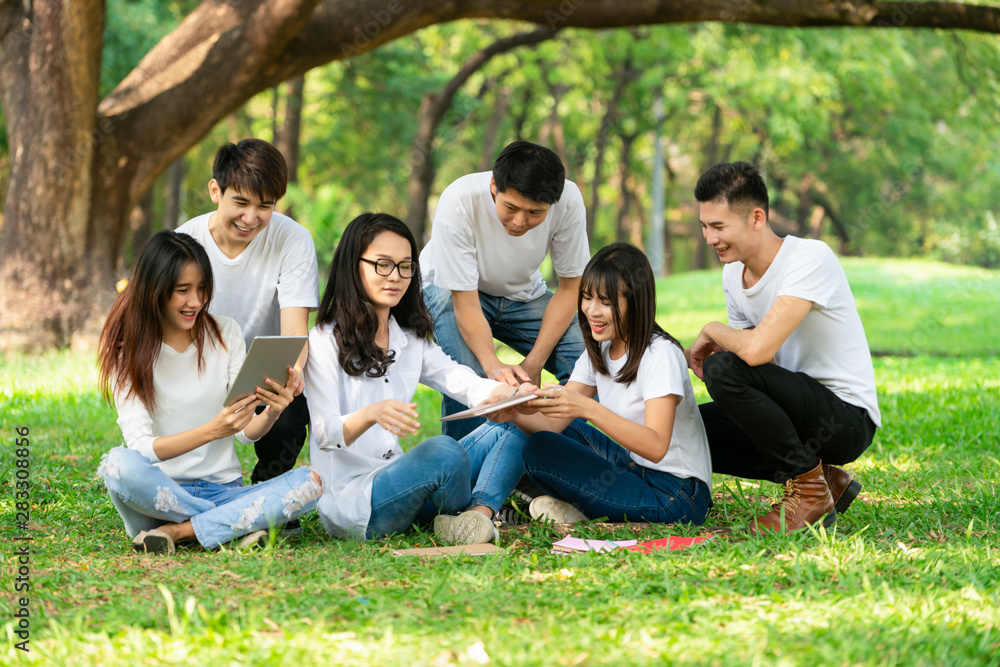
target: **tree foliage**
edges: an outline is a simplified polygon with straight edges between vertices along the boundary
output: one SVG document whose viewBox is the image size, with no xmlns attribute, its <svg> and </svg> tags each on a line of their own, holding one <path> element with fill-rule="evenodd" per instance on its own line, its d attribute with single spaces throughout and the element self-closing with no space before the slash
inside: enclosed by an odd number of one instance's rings
<svg viewBox="0 0 1000 667">
<path fill-rule="evenodd" d="M 437 185 L 488 160 L 511 137 L 533 138 L 556 147 L 585 191 L 594 183 L 594 242 L 639 232 L 648 203 L 652 127 L 668 136 L 669 216 L 675 234 L 690 228 L 689 187 L 708 157 L 750 157 L 764 166 L 776 188 L 776 211 L 792 229 L 827 234 L 850 252 L 946 252 L 954 258 L 989 263 L 997 243 L 989 195 L 996 182 L 995 141 L 982 130 L 996 119 L 996 38 L 951 30 L 1000 33 L 1000 8 L 949 2 L 708 1 L 663 3 L 653 0 L 500 0 L 445 3 L 372 0 L 175 0 L 158 4 L 152 0 L 39 0 L 0 6 L 0 92 L 6 129 L 0 167 L 7 177 L 0 257 L 0 315 L 5 343 L 65 344 L 77 330 L 99 324 L 129 230 L 128 215 L 168 166 L 184 154 L 189 164 L 186 211 L 204 210 L 208 159 L 220 140 L 268 134 L 275 125 L 271 88 L 308 71 L 301 183 L 289 198 L 313 203 L 316 218 L 361 207 L 403 212 L 414 114 L 424 93 L 441 88 L 458 62 L 499 36 L 525 29 L 524 24 L 484 24 L 480 19 L 516 19 L 561 29 L 561 37 L 534 50 L 505 53 L 468 80 L 442 124 Z M 662 123 L 651 117 L 652 100 L 662 98 L 667 112 Z M 814 31 L 823 26 L 865 27 L 865 31 Z M 687 233 L 687 255 L 698 246 Z"/>
</svg>

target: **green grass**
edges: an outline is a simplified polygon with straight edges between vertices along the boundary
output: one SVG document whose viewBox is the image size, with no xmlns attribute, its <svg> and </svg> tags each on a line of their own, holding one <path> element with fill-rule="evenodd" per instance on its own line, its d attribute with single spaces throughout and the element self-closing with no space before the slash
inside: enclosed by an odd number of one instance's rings
<svg viewBox="0 0 1000 667">
<path fill-rule="evenodd" d="M 185 549 L 171 559 L 134 555 L 102 487 L 93 475 L 102 454 L 121 440 L 113 411 L 97 397 L 92 356 L 64 353 L 0 360 L 3 446 L 0 450 L 0 527 L 3 537 L 4 664 L 203 664 L 471 665 L 485 652 L 494 665 L 712 664 L 717 665 L 993 665 L 1000 659 L 1000 542 L 996 535 L 1000 513 L 1000 367 L 994 355 L 1000 348 L 1000 274 L 924 262 L 851 259 L 845 263 L 871 341 L 885 425 L 868 452 L 852 466 L 866 487 L 861 497 L 830 531 L 750 539 L 741 530 L 778 489 L 716 476 L 716 503 L 705 528 L 660 526 L 643 529 L 640 538 L 713 533 L 715 538 L 685 552 L 556 556 L 547 551 L 555 535 L 543 524 L 502 535 L 502 555 L 425 561 L 391 556 L 394 547 L 432 545 L 432 536 L 419 533 L 361 544 L 327 539 L 315 517 L 305 520 L 305 534 L 255 553 Z M 31 653 L 16 651 L 10 614 L 16 609 L 13 500 L 14 427 L 30 426 L 32 487 Z M 725 319 L 718 272 L 674 276 L 659 285 L 663 325 L 687 343 L 706 320 Z M 438 396 L 424 390 L 418 394 L 425 438 L 437 430 Z M 625 537 L 629 529 L 584 525 L 578 534 Z M 249 469 L 254 453 L 242 450 L 244 469 Z"/>
</svg>

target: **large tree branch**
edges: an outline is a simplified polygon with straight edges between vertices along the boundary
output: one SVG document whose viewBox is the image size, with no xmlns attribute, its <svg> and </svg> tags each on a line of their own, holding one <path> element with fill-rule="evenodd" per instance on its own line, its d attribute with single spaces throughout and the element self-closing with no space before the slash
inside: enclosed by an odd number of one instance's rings
<svg viewBox="0 0 1000 667">
<path fill-rule="evenodd" d="M 233 111 L 256 93 L 322 65 L 372 49 L 431 24 L 472 17 L 519 19 L 554 28 L 569 27 L 603 28 L 641 24 L 660 24 L 711 21 L 743 22 L 777 26 L 934 27 L 964 29 L 1000 33 L 1000 8 L 944 2 L 882 2 L 807 0 L 637 0 L 625 3 L 618 0 L 471 0 L 464 2 L 439 2 L 435 0 L 295 0 L 245 0 L 239 3 L 206 0 L 172 33 L 165 38 L 100 106 L 101 115 L 130 142 L 116 148 L 114 160 L 124 159 L 135 169 L 131 187 L 134 202 L 166 166 L 209 131 L 218 119 Z"/>
</svg>

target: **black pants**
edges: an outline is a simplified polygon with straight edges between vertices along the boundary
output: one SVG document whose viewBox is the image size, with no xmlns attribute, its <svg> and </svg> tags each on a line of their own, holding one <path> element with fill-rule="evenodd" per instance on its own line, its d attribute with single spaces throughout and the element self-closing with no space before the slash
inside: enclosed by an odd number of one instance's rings
<svg viewBox="0 0 1000 667">
<path fill-rule="evenodd" d="M 258 461 L 251 475 L 251 483 L 257 483 L 277 477 L 292 469 L 305 442 L 309 417 L 307 402 L 304 394 L 299 394 L 287 407 L 264 436 L 254 444 Z"/>
<path fill-rule="evenodd" d="M 781 482 L 812 470 L 820 463 L 843 464 L 856 460 L 871 444 L 876 428 L 864 408 L 848 404 L 809 375 L 789 371 L 771 363 L 752 367 L 730 351 L 711 354 L 704 363 L 704 376 L 706 387 L 714 402 L 699 405 L 707 433 L 714 472 L 746 478 Z"/>
</svg>

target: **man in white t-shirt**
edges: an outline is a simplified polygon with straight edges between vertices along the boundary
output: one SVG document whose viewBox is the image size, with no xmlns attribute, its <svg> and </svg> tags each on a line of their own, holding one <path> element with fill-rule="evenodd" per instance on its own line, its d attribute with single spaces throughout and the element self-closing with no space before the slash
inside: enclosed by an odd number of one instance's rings
<svg viewBox="0 0 1000 667">
<path fill-rule="evenodd" d="M 287 185 L 287 166 L 281 152 L 268 142 L 256 139 L 245 139 L 237 144 L 224 144 L 216 153 L 208 192 L 217 210 L 192 219 L 176 230 L 195 238 L 204 246 L 211 261 L 215 284 L 210 313 L 231 317 L 240 324 L 248 349 L 255 336 L 284 335 L 308 335 L 308 313 L 318 307 L 318 273 L 315 249 L 310 233 L 292 219 L 274 211 L 276 203 L 285 193 Z M 292 468 L 305 441 L 309 416 L 303 389 L 302 371 L 309 353 L 306 347 L 293 368 L 295 398 L 267 434 L 254 444 L 258 462 L 251 475 L 252 484 L 277 477 Z"/>
<path fill-rule="evenodd" d="M 750 162 L 717 164 L 702 175 L 695 189 L 703 235 L 725 265 L 722 278 L 730 324 L 714 322 L 705 325 L 688 352 L 690 367 L 704 382 L 713 402 L 700 405 L 712 455 L 714 472 L 754 479 L 768 479 L 785 484 L 784 496 L 769 513 L 750 522 L 752 535 L 765 530 L 790 532 L 820 521 L 829 526 L 853 501 L 862 486 L 838 466 L 855 460 L 868 448 L 880 423 L 872 361 L 865 334 L 846 275 L 833 252 L 823 241 L 777 236 L 768 224 L 768 192 L 762 177 Z"/>
<path fill-rule="evenodd" d="M 441 195 L 434 218 L 431 239 L 420 255 L 423 295 L 435 323 L 435 340 L 452 358 L 483 375 L 515 386 L 527 380 L 539 385 L 542 368 L 548 369 L 564 384 L 584 349 L 579 327 L 575 324 L 580 278 L 589 259 L 585 209 L 580 189 L 566 178 L 563 163 L 550 149 L 525 141 L 516 141 L 503 148 L 491 172 L 472 173 L 456 180 Z M 480 418 L 443 422 L 443 434 L 460 439 L 484 421 Z M 502 364 L 495 352 L 494 337 L 526 356 L 518 365 Z M 559 282 L 555 293 L 548 289 L 539 268 L 548 254 Z M 445 396 L 442 405 L 443 417 L 466 408 L 461 404 Z"/>
</svg>

